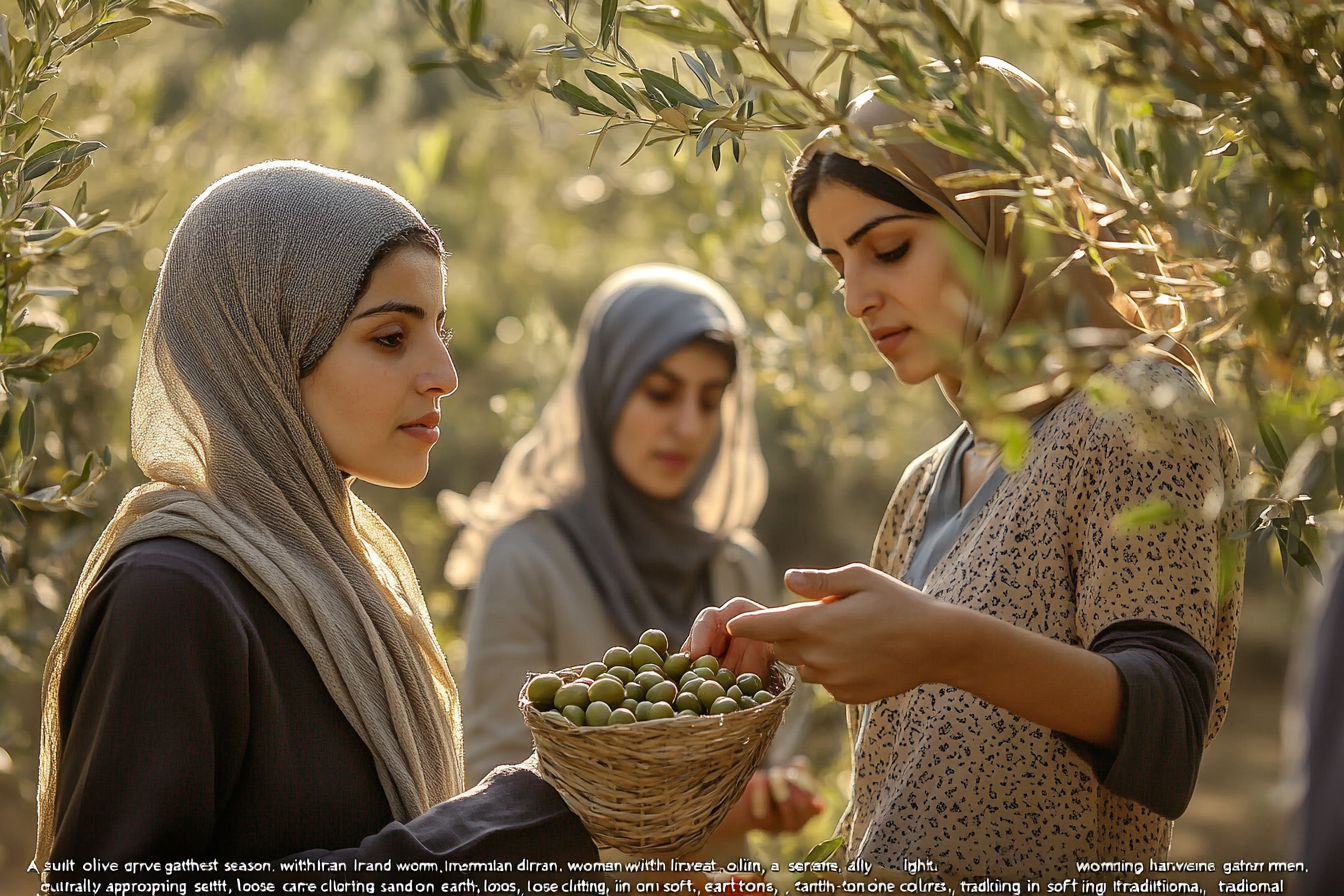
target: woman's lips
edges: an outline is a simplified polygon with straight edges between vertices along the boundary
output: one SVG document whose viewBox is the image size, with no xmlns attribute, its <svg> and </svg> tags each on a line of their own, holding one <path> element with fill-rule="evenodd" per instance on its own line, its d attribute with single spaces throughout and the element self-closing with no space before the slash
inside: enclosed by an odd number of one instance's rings
<svg viewBox="0 0 1344 896">
<path fill-rule="evenodd" d="M 401 431 L 418 440 L 427 444 L 432 445 L 439 439 L 440 432 L 438 426 L 430 427 L 418 424 L 412 424 L 399 427 Z"/>
<path fill-rule="evenodd" d="M 683 470 L 689 465 L 689 456 L 679 453 L 667 453 L 659 452 L 654 455 L 655 459 L 660 463 L 676 470 Z"/>
<path fill-rule="evenodd" d="M 908 327 L 897 330 L 890 331 L 880 336 L 874 335 L 875 344 L 880 353 L 884 355 L 888 355 L 898 347 L 905 339 L 910 331 Z"/>
</svg>

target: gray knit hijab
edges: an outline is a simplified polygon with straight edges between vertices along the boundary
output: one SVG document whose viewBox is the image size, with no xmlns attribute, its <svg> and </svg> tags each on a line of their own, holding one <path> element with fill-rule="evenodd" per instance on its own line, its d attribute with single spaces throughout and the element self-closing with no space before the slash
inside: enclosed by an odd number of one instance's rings
<svg viewBox="0 0 1344 896">
<path fill-rule="evenodd" d="M 614 464 L 611 447 L 615 425 L 633 389 L 660 360 L 707 332 L 731 334 L 734 327 L 705 289 L 665 276 L 627 277 L 619 289 L 611 290 L 591 332 L 578 383 L 582 457 L 585 471 L 583 487 L 551 511 L 579 555 L 611 620 L 634 642 L 645 628 L 663 628 L 672 644 L 682 643 L 697 612 L 712 602 L 708 566 L 720 547 L 719 539 L 695 526 L 694 503 L 717 455 L 717 442 L 684 492 L 671 500 L 650 497 L 631 484 Z"/>
<path fill-rule="evenodd" d="M 479 486 L 469 498 L 446 492 L 439 499 L 446 517 L 466 524 L 450 555 L 445 574 L 459 588 L 473 583 L 490 542 L 501 528 L 537 510 L 551 512 L 579 554 L 612 621 L 633 640 L 647 627 L 663 627 L 673 643 L 681 643 L 697 611 L 710 601 L 709 566 L 727 536 L 754 524 L 766 497 L 767 475 L 758 440 L 752 403 L 753 375 L 746 347 L 748 331 L 740 310 L 723 288 L 700 273 L 670 265 L 638 265 L 611 276 L 592 294 L 581 319 L 570 368 L 533 429 L 510 450 L 493 484 Z M 730 335 L 737 350 L 736 373 L 722 401 L 720 439 L 683 495 L 669 501 L 651 498 L 632 486 L 613 464 L 610 448 L 613 428 L 632 390 L 659 360 L 710 331 Z"/>
<path fill-rule="evenodd" d="M 435 638 L 414 571 L 396 538 L 378 516 L 348 490 L 300 396 L 299 373 L 314 366 L 335 340 L 352 308 L 364 270 L 380 245 L 407 229 L 427 226 L 408 202 L 377 182 L 301 162 L 272 162 L 248 168 L 214 183 L 187 210 L 167 251 L 144 332 L 132 410 L 132 453 L 150 482 L 127 494 L 83 569 L 45 670 L 39 801 L 38 863 L 49 857 L 54 835 L 56 785 L 61 752 L 58 704 L 61 676 L 78 618 L 90 588 L 113 554 L 135 541 L 170 535 L 193 541 L 231 563 L 265 596 L 296 633 L 339 708 L 370 750 L 395 819 L 406 821 L 462 790 L 457 691 Z"/>
</svg>

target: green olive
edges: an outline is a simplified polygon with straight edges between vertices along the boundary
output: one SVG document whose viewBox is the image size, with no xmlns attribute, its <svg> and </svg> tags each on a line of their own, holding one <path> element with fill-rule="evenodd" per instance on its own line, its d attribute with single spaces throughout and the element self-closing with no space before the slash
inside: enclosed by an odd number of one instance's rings
<svg viewBox="0 0 1344 896">
<path fill-rule="evenodd" d="M 673 718 L 675 715 L 675 710 L 669 702 L 662 701 L 652 703 L 652 708 L 649 713 L 649 720 L 656 720 Z"/>
<path fill-rule="evenodd" d="M 581 677 L 589 677 L 595 679 L 608 671 L 606 664 L 599 662 L 594 662 L 586 664 L 580 673 Z"/>
<path fill-rule="evenodd" d="M 636 675 L 637 675 L 649 672 L 656 672 L 661 677 L 665 675 L 661 665 L 657 663 L 647 663 L 640 666 L 636 671 Z"/>
<path fill-rule="evenodd" d="M 751 698 L 759 705 L 769 701 L 773 699 L 774 695 L 767 690 L 762 689 L 762 690 L 756 692 Z"/>
<path fill-rule="evenodd" d="M 713 715 L 731 713 L 739 710 L 741 706 L 735 701 L 725 696 L 716 699 L 708 709 L 707 714 Z"/>
<path fill-rule="evenodd" d="M 678 710 L 675 717 L 699 717 L 700 713 L 693 709 L 688 709 Z"/>
<path fill-rule="evenodd" d="M 753 673 L 743 673 L 737 677 L 736 683 L 740 688 L 744 694 L 753 694 L 763 688 L 761 677 Z"/>
<path fill-rule="evenodd" d="M 640 636 L 639 643 L 642 645 L 646 645 L 663 654 L 667 653 L 668 649 L 668 637 L 662 630 L 654 629 L 648 629 Z"/>
<path fill-rule="evenodd" d="M 692 668 L 708 668 L 712 674 L 717 672 L 719 668 L 719 664 L 716 658 L 711 654 L 707 654 L 693 661 Z"/>
<path fill-rule="evenodd" d="M 634 670 L 627 666 L 623 665 L 609 667 L 607 674 L 611 675 L 619 679 L 625 684 L 633 680 L 635 676 Z"/>
<path fill-rule="evenodd" d="M 664 676 L 659 672 L 650 671 L 641 673 L 635 677 L 635 682 L 641 685 L 647 691 L 651 687 L 665 680 Z"/>
<path fill-rule="evenodd" d="M 612 713 L 610 706 L 606 702 L 600 701 L 594 701 L 588 706 L 585 715 L 585 725 L 593 727 L 599 727 L 606 726 Z"/>
<path fill-rule="evenodd" d="M 744 696 L 741 688 L 735 684 L 734 684 L 728 688 L 725 695 L 739 702 Z"/>
<path fill-rule="evenodd" d="M 608 707 L 619 704 L 625 697 L 625 686 L 615 679 L 611 678 L 602 678 L 592 684 L 588 689 L 588 696 L 590 701 L 607 703 Z"/>
<path fill-rule="evenodd" d="M 691 661 L 689 655 L 685 653 L 677 653 L 669 656 L 663 665 L 663 669 L 666 675 L 671 679 L 680 679 L 691 667 Z"/>
<path fill-rule="evenodd" d="M 590 700 L 588 693 L 588 686 L 579 681 L 562 686 L 557 692 L 553 701 L 556 708 L 562 710 L 569 706 L 577 706 L 581 709 L 586 708 Z"/>
<path fill-rule="evenodd" d="M 693 668 L 691 672 L 704 680 L 715 679 L 716 672 L 707 667 L 703 666 L 701 667 Z"/>
<path fill-rule="evenodd" d="M 718 699 L 726 696 L 726 690 L 716 681 L 710 680 L 706 680 L 699 689 L 696 695 L 702 705 L 707 711 Z"/>
<path fill-rule="evenodd" d="M 639 701 L 631 698 L 627 698 L 621 702 L 620 707 L 629 710 L 633 714 L 637 707 Z"/>
<path fill-rule="evenodd" d="M 647 664 L 657 664 L 660 668 L 664 659 L 660 652 L 654 648 L 646 644 L 641 643 L 633 648 L 630 652 L 630 656 L 632 664 L 637 667 Z"/>
<path fill-rule="evenodd" d="M 744 694 L 738 702 L 743 709 L 747 709 L 755 707 L 757 705 L 753 698 Z"/>
<path fill-rule="evenodd" d="M 704 680 L 693 670 L 689 670 L 680 676 L 678 684 L 683 688 L 691 681 L 700 681 Z"/>
<path fill-rule="evenodd" d="M 698 715 L 701 708 L 701 704 L 695 694 L 683 692 L 677 695 L 674 702 L 674 706 L 677 710 L 682 711 L 690 710 Z"/>
<path fill-rule="evenodd" d="M 651 718 L 650 714 L 653 708 L 653 703 L 647 700 L 638 702 L 635 712 L 636 721 L 646 721 Z"/>
<path fill-rule="evenodd" d="M 678 686 L 670 681 L 662 681 L 649 688 L 645 696 L 650 701 L 656 703 L 661 701 L 670 703 L 675 699 L 678 692 Z"/>
<path fill-rule="evenodd" d="M 726 689 L 733 686 L 735 683 L 736 677 L 732 671 L 727 669 L 720 669 L 715 676 L 715 680 Z"/>
<path fill-rule="evenodd" d="M 645 695 L 645 688 L 637 682 L 632 681 L 624 686 L 624 697 L 637 700 L 643 699 Z"/>
<path fill-rule="evenodd" d="M 623 707 L 612 711 L 607 725 L 629 724 L 637 721 L 634 712 Z"/>
<path fill-rule="evenodd" d="M 679 690 L 683 693 L 697 694 L 699 689 L 705 683 L 705 679 L 695 677 L 683 684 Z"/>
<path fill-rule="evenodd" d="M 526 691 L 529 701 L 535 704 L 547 705 L 552 704 L 557 693 L 564 684 L 558 675 L 548 673 L 534 677 L 528 684 Z"/>
<path fill-rule="evenodd" d="M 586 724 L 586 714 L 584 708 L 574 705 L 568 705 L 561 711 L 564 718 L 576 726 L 582 726 Z"/>
<path fill-rule="evenodd" d="M 605 653 L 602 661 L 609 669 L 613 666 L 624 666 L 629 667 L 631 664 L 630 652 L 623 647 L 614 646 Z"/>
</svg>

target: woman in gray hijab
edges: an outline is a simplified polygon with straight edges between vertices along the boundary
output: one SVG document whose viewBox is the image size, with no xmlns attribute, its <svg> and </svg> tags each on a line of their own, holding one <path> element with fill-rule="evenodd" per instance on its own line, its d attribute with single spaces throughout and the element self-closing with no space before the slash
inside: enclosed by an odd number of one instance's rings
<svg viewBox="0 0 1344 896">
<path fill-rule="evenodd" d="M 414 571 L 394 534 L 349 488 L 355 479 L 408 488 L 424 478 L 443 399 L 458 381 L 446 346 L 442 243 L 411 205 L 380 183 L 301 162 L 274 162 L 248 168 L 214 184 L 187 210 L 168 248 L 145 328 L 132 411 L 132 452 L 149 481 L 126 496 L 86 562 L 45 669 L 37 867 L 57 872 L 130 861 L 273 860 L 302 852 L 306 862 L 433 860 L 470 853 L 477 857 L 596 856 L 590 837 L 531 767 L 508 768 L 464 795 L 457 690 L 434 635 Z"/>
<path fill-rule="evenodd" d="M 699 610 L 744 594 L 772 603 L 779 589 L 766 552 L 750 531 L 766 498 L 767 474 L 757 437 L 745 324 L 740 309 L 721 286 L 693 270 L 667 265 L 641 265 L 622 270 L 600 285 L 585 307 L 569 370 L 532 430 L 510 450 L 493 484 L 479 486 L 469 499 L 446 491 L 440 500 L 446 517 L 466 524 L 448 559 L 447 576 L 457 588 L 474 587 L 467 622 L 467 657 L 463 701 L 468 781 L 529 754 L 532 741 L 517 712 L 517 694 L 526 673 L 564 668 L 598 659 L 614 644 L 634 645 L 646 628 L 662 629 L 673 645 L 683 642 Z M 819 808 L 806 789 L 778 787 L 780 803 L 761 799 L 768 791 L 764 776 L 751 787 L 743 809 L 757 807 L 755 822 L 738 819 L 737 827 L 796 828 Z"/>
</svg>

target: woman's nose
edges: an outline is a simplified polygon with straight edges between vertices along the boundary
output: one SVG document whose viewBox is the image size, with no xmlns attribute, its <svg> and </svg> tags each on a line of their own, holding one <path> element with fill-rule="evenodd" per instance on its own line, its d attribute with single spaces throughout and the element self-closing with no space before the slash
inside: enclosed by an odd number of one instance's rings
<svg viewBox="0 0 1344 896">
<path fill-rule="evenodd" d="M 698 437 L 704 425 L 698 401 L 689 398 L 678 405 L 676 415 L 673 423 L 675 432 L 684 438 L 691 439 Z"/>
<path fill-rule="evenodd" d="M 879 308 L 884 299 L 877 279 L 861 269 L 854 270 L 858 265 L 852 265 L 846 272 L 844 280 L 844 307 L 847 314 L 856 319 L 862 319 Z"/>
<path fill-rule="evenodd" d="M 422 376 L 421 384 L 422 391 L 429 393 L 436 393 L 442 396 L 451 395 L 456 389 L 459 382 L 456 370 L 447 346 L 437 339 L 438 349 L 434 352 L 429 369 Z"/>
</svg>

